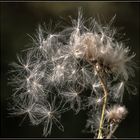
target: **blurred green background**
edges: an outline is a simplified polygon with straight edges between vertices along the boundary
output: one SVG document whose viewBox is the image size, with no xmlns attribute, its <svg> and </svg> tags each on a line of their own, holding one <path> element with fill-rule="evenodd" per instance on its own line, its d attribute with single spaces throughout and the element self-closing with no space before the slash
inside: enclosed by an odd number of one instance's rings
<svg viewBox="0 0 140 140">
<path fill-rule="evenodd" d="M 139 68 L 140 64 L 140 40 L 139 42 L 140 34 L 140 4 L 135 2 L 23 2 L 19 3 L 13 2 L 0 3 L 0 22 L 1 26 L 0 30 L 1 34 L 1 72 L 1 90 L 0 99 L 1 107 L 0 105 L 1 113 L 0 112 L 1 119 L 1 137 L 42 137 L 42 126 L 33 126 L 29 125 L 27 119 L 20 127 L 19 124 L 22 118 L 18 117 L 8 117 L 7 106 L 7 100 L 12 93 L 12 89 L 7 84 L 7 72 L 9 68 L 8 64 L 16 60 L 16 54 L 22 50 L 29 47 L 32 42 L 27 34 L 34 35 L 39 23 L 48 23 L 51 19 L 54 24 L 61 20 L 66 19 L 63 21 L 70 24 L 69 16 L 76 18 L 77 16 L 77 12 L 79 7 L 83 8 L 85 18 L 94 17 L 102 22 L 108 22 L 116 13 L 116 18 L 113 25 L 122 30 L 123 33 L 127 33 L 124 39 L 126 39 L 126 44 L 132 48 L 132 51 L 136 52 L 135 62 L 136 62 Z M 129 111 L 129 113 L 125 120 L 121 123 L 118 129 L 115 134 L 117 138 L 135 138 L 140 137 L 139 118 L 139 103 L 140 75 L 140 71 L 138 67 L 136 71 L 136 76 L 134 82 L 138 89 L 138 94 L 134 96 L 130 96 L 126 95 L 124 101 Z M 72 112 L 68 112 L 62 116 L 62 123 L 65 129 L 64 133 L 59 131 L 54 127 L 52 131 L 52 135 L 49 137 L 68 137 L 70 138 L 75 137 L 92 138 L 92 134 L 81 133 L 82 128 L 83 129 L 86 122 L 86 114 L 82 112 L 79 115 L 75 116 Z"/>
</svg>

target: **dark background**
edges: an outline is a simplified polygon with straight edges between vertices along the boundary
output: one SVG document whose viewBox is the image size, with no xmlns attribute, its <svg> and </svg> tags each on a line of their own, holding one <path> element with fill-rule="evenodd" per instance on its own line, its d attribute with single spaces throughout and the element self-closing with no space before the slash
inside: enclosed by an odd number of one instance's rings
<svg viewBox="0 0 140 140">
<path fill-rule="evenodd" d="M 126 44 L 132 48 L 132 51 L 136 52 L 137 55 L 134 59 L 138 67 L 140 66 L 140 40 L 139 42 L 140 34 L 140 4 L 135 2 L 71 2 L 27 2 L 22 3 L 10 2 L 0 3 L 0 22 L 1 26 L 0 30 L 1 34 L 1 76 L 1 91 L 0 96 L 1 110 L 0 114 L 1 118 L 1 137 L 42 137 L 42 126 L 31 126 L 26 119 L 22 126 L 18 126 L 23 118 L 17 117 L 9 117 L 6 110 L 7 106 L 7 100 L 12 94 L 12 89 L 7 84 L 7 72 L 9 68 L 8 64 L 16 60 L 16 54 L 22 50 L 26 48 L 32 43 L 31 40 L 27 34 L 34 35 L 39 23 L 48 23 L 51 19 L 55 24 L 63 18 L 67 22 L 69 16 L 76 18 L 78 9 L 78 7 L 82 7 L 84 12 L 84 17 L 87 18 L 92 16 L 104 22 L 108 22 L 116 13 L 116 18 L 113 25 L 120 29 L 124 29 L 121 31 L 127 34 L 124 39 L 126 39 Z M 121 123 L 115 134 L 119 138 L 135 138 L 140 137 L 139 118 L 139 106 L 140 72 L 139 67 L 136 70 L 136 76 L 134 80 L 134 83 L 138 89 L 138 94 L 134 96 L 126 94 L 124 103 L 125 103 L 129 111 L 129 113 L 125 120 Z M 52 135 L 49 137 L 68 137 L 70 138 L 77 137 L 75 138 L 82 137 L 92 138 L 92 134 L 81 133 L 82 128 L 83 129 L 86 122 L 86 115 L 82 111 L 79 115 L 75 116 L 73 112 L 67 112 L 62 117 L 62 124 L 64 125 L 65 131 L 61 132 L 54 127 L 52 131 Z"/>
</svg>

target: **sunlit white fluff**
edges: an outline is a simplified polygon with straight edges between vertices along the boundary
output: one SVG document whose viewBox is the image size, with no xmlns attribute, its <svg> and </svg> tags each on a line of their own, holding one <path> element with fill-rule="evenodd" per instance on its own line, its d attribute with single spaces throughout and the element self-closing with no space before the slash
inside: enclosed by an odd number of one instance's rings
<svg viewBox="0 0 140 140">
<path fill-rule="evenodd" d="M 33 40 L 33 46 L 24 52 L 22 57 L 18 57 L 18 63 L 12 63 L 13 68 L 10 72 L 11 79 L 10 83 L 14 88 L 14 96 L 13 94 L 14 101 L 16 101 L 11 114 L 18 115 L 28 114 L 29 119 L 33 125 L 37 125 L 41 123 L 44 125 L 43 133 L 44 137 L 50 135 L 54 124 L 61 130 L 65 131 L 60 121 L 61 113 L 71 110 L 75 111 L 75 114 L 79 113 L 81 109 L 87 109 L 89 116 L 87 120 L 86 128 L 90 129 L 91 133 L 95 132 L 99 126 L 103 100 L 104 100 L 104 94 L 97 70 L 97 66 L 102 75 L 105 80 L 109 92 L 107 108 L 114 103 L 118 104 L 123 102 L 123 96 L 125 87 L 130 91 L 129 86 L 124 86 L 129 83 L 127 82 L 135 75 L 133 58 L 135 54 L 131 54 L 130 48 L 126 47 L 123 43 L 116 40 L 114 36 L 116 32 L 113 28 L 112 30 L 108 25 L 104 26 L 100 25 L 93 17 L 85 21 L 80 11 L 79 10 L 77 20 L 72 19 L 72 27 L 64 29 L 60 32 L 54 33 L 47 32 L 45 28 L 39 26 L 36 37 L 35 38 L 31 37 Z M 123 106 L 115 105 L 106 111 L 106 117 L 104 121 L 104 127 L 108 130 L 107 123 L 111 120 L 115 121 L 113 117 L 117 116 L 117 121 L 122 119 L 127 114 L 127 110 Z M 59 99 L 63 97 L 63 100 L 55 101 Z M 64 108 L 66 104 L 69 108 Z M 59 102 L 59 106 L 55 104 Z"/>
<path fill-rule="evenodd" d="M 110 121 L 114 123 L 118 123 L 126 117 L 126 115 L 128 112 L 125 106 L 115 105 L 113 107 L 109 108 L 106 112 L 106 116 L 109 122 Z"/>
</svg>

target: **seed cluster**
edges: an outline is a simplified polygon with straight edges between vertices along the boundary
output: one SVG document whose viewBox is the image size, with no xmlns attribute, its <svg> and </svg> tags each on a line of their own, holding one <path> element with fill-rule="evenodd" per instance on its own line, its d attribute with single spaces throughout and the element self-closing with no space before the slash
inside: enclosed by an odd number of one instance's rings
<svg viewBox="0 0 140 140">
<path fill-rule="evenodd" d="M 94 18 L 90 18 L 87 23 L 82 16 L 81 12 L 79 11 L 77 20 L 72 20 L 72 27 L 64 29 L 60 32 L 49 34 L 43 27 L 39 26 L 37 35 L 33 40 L 34 46 L 22 53 L 18 58 L 18 63 L 12 63 L 12 70 L 10 70 L 10 83 L 14 88 L 13 100 L 11 110 L 11 114 L 16 115 L 25 115 L 29 117 L 32 124 L 35 125 L 44 124 L 43 136 L 50 136 L 53 125 L 62 131 L 65 131 L 60 121 L 62 113 L 72 110 L 77 114 L 82 110 L 88 111 L 87 116 L 87 124 L 85 125 L 86 131 L 93 133 L 98 132 L 102 111 L 102 107 L 104 103 L 104 92 L 101 81 L 102 78 L 105 83 L 108 93 L 106 108 L 107 108 L 103 127 L 103 134 L 108 135 L 104 132 L 108 132 L 108 127 L 110 123 L 118 123 L 126 116 L 127 112 L 126 108 L 118 105 L 122 102 L 125 86 L 130 77 L 134 76 L 133 62 L 132 59 L 135 55 L 129 55 L 130 49 L 121 42 L 118 42 L 115 38 L 115 30 L 110 28 L 108 25 L 104 26 L 98 24 Z M 85 26 L 89 24 L 89 26 Z"/>
</svg>

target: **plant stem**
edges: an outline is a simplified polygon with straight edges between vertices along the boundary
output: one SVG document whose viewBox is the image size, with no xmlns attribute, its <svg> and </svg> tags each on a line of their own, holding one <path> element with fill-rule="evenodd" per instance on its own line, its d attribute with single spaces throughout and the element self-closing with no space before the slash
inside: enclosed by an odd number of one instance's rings
<svg viewBox="0 0 140 140">
<path fill-rule="evenodd" d="M 115 132 L 119 125 L 116 125 L 112 131 L 110 131 L 110 132 L 106 138 L 106 139 L 110 139 L 114 132 Z"/>
<path fill-rule="evenodd" d="M 96 69 L 100 82 L 101 86 L 103 89 L 104 94 L 104 98 L 102 110 L 100 122 L 98 135 L 97 138 L 98 139 L 102 139 L 103 138 L 102 131 L 104 119 L 106 104 L 107 104 L 107 100 L 108 90 L 106 84 L 102 75 L 101 74 L 99 65 L 97 63 L 96 68 Z"/>
</svg>

